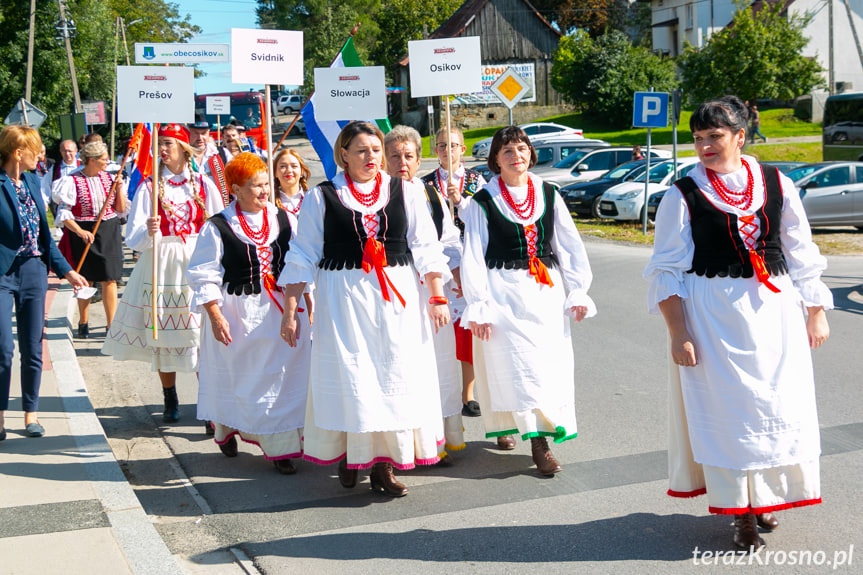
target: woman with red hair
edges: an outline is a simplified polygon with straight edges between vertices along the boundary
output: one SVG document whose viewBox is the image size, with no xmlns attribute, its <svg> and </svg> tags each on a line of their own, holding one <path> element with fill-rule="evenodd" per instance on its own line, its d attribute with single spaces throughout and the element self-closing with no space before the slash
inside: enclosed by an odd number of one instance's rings
<svg viewBox="0 0 863 575">
<path fill-rule="evenodd" d="M 224 455 L 234 457 L 238 454 L 237 435 L 244 441 L 258 445 L 281 474 L 294 474 L 295 470 L 290 459 L 302 456 L 301 432 L 304 422 L 311 345 L 307 319 L 302 317 L 304 336 L 293 349 L 279 338 L 283 296 L 276 282 L 294 230 L 286 212 L 269 203 L 269 183 L 266 163 L 253 153 L 240 153 L 226 165 L 225 175 L 228 186 L 235 199 L 223 212 L 212 216 L 203 227 L 187 273 L 188 282 L 194 292 L 191 302 L 192 312 L 204 312 L 199 377 L 198 418 L 211 422 L 215 430 L 215 440 Z"/>
<path fill-rule="evenodd" d="M 158 216 L 152 217 L 152 178 L 142 181 L 134 195 L 126 227 L 125 246 L 142 254 L 130 277 L 102 348 L 102 353 L 113 356 L 115 360 L 134 360 L 150 362 L 152 371 L 157 371 L 163 388 L 164 403 L 163 422 L 172 423 L 179 420 L 179 401 L 176 390 L 176 373 L 195 373 L 198 368 L 198 349 L 200 337 L 200 316 L 189 311 L 190 289 L 185 280 L 185 273 L 201 227 L 207 218 L 224 208 L 218 188 L 208 177 L 197 173 L 191 168 L 192 149 L 189 144 L 189 131 L 179 124 L 163 124 L 158 131 L 159 173 L 156 182 L 159 201 Z M 153 338 L 151 309 L 153 257 L 157 259 L 159 283 L 156 288 L 158 339 Z M 153 237 L 157 234 L 160 238 L 155 255 Z"/>
</svg>

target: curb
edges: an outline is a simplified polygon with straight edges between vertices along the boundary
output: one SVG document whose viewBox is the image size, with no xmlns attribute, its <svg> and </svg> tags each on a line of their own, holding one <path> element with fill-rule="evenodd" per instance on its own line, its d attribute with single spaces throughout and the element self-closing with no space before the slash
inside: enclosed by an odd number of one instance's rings
<svg viewBox="0 0 863 575">
<path fill-rule="evenodd" d="M 70 429 L 80 453 L 86 455 L 82 464 L 86 470 L 116 539 L 133 573 L 141 575 L 163 575 L 168 574 L 185 575 L 159 535 L 122 472 L 115 458 L 88 396 L 87 389 L 72 342 L 72 318 L 76 307 L 71 286 L 64 284 L 59 286 L 49 310 L 46 329 L 46 337 L 59 393 Z"/>
</svg>

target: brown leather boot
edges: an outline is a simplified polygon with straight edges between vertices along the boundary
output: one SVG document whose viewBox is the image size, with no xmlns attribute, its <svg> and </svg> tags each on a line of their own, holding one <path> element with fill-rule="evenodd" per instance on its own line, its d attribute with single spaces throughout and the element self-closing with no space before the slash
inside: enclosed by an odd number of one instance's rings
<svg viewBox="0 0 863 575">
<path fill-rule="evenodd" d="M 771 532 L 775 530 L 779 527 L 779 522 L 777 517 L 772 513 L 764 513 L 756 516 L 758 526 L 759 526 L 767 531 Z"/>
<path fill-rule="evenodd" d="M 392 497 L 401 497 L 408 494 L 408 490 L 405 485 L 397 481 L 394 475 L 392 463 L 375 463 L 372 468 L 370 478 L 372 490 L 378 490 Z"/>
<path fill-rule="evenodd" d="M 758 534 L 755 515 L 751 513 L 735 515 L 734 523 L 735 529 L 733 539 L 734 544 L 738 549 L 749 552 L 757 550 L 765 544 Z"/>
<path fill-rule="evenodd" d="M 545 437 L 533 437 L 531 440 L 532 458 L 540 474 L 548 476 L 552 475 L 563 470 L 553 455 L 549 447 Z"/>
<path fill-rule="evenodd" d="M 497 445 L 499 449 L 504 450 L 513 450 L 516 446 L 516 442 L 515 438 L 511 435 L 506 435 L 504 436 L 499 436 L 497 439 Z"/>
<path fill-rule="evenodd" d="M 341 485 L 346 488 L 352 488 L 356 486 L 358 477 L 358 469 L 348 469 L 346 457 L 339 462 L 338 471 L 338 477 Z"/>
</svg>

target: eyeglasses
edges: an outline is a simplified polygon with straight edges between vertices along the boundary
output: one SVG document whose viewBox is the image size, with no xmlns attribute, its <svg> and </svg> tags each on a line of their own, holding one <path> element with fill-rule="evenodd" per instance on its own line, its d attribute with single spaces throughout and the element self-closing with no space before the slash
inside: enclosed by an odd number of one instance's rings
<svg viewBox="0 0 863 575">
<path fill-rule="evenodd" d="M 453 142 L 449 146 L 451 150 L 456 150 L 460 149 L 463 145 L 462 144 Z M 441 150 L 445 150 L 448 148 L 447 147 L 446 143 L 441 143 L 436 145 L 437 149 Z"/>
</svg>

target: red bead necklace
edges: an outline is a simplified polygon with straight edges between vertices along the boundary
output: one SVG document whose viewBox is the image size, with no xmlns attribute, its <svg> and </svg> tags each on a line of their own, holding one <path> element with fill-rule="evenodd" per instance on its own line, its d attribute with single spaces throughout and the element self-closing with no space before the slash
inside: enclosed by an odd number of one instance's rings
<svg viewBox="0 0 863 575">
<path fill-rule="evenodd" d="M 716 173 L 711 169 L 707 168 L 706 171 L 710 182 L 716 192 L 725 203 L 729 205 L 745 211 L 750 208 L 753 201 L 754 192 L 754 178 L 750 167 L 747 161 L 741 158 L 741 162 L 747 171 L 747 182 L 746 189 L 742 192 L 734 192 L 728 189 Z"/>
<path fill-rule="evenodd" d="M 255 246 L 263 246 L 268 238 L 270 231 L 270 226 L 266 206 L 263 210 L 263 223 L 261 229 L 256 232 L 251 228 L 238 204 L 236 206 L 236 211 L 240 225 L 245 235 L 254 242 Z"/>
<path fill-rule="evenodd" d="M 352 195 L 360 204 L 366 207 L 369 207 L 375 204 L 378 200 L 380 196 L 380 190 L 382 178 L 380 172 L 377 173 L 375 177 L 375 185 L 373 190 L 368 194 L 364 194 L 358 191 L 355 186 L 349 175 L 345 171 L 345 178 Z"/>
<path fill-rule="evenodd" d="M 518 217 L 525 220 L 529 219 L 533 216 L 535 211 L 536 197 L 532 180 L 528 177 L 527 192 L 527 198 L 522 202 L 517 204 L 513 199 L 506 186 L 503 180 L 499 178 L 498 180 L 501 193 L 506 203 L 511 207 Z"/>
<path fill-rule="evenodd" d="M 185 184 L 189 181 L 188 178 L 184 177 L 181 181 L 177 182 L 174 181 L 170 179 L 167 180 L 170 185 L 175 187 L 179 187 L 184 185 Z"/>
</svg>

